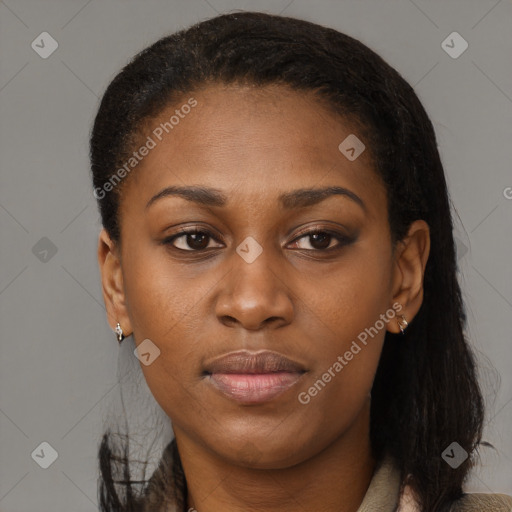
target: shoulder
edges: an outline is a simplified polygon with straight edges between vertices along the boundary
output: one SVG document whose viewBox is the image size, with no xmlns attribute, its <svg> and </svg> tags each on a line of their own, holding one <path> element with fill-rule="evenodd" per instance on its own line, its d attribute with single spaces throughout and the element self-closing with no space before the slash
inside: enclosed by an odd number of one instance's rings
<svg viewBox="0 0 512 512">
<path fill-rule="evenodd" d="M 452 502 L 449 512 L 512 512 L 512 496 L 501 494 L 473 493 L 464 494 L 458 499 Z M 397 512 L 420 512 L 421 507 L 416 499 L 410 486 L 406 485 L 402 494 Z"/>
<path fill-rule="evenodd" d="M 453 503 L 449 512 L 512 512 L 512 497 L 504 494 L 471 493 L 472 494 L 465 494 Z"/>
</svg>

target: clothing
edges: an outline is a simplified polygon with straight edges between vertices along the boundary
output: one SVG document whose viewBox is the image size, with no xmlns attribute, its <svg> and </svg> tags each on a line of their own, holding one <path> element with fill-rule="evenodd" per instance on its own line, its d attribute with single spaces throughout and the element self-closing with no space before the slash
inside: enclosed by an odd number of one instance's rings
<svg viewBox="0 0 512 512">
<path fill-rule="evenodd" d="M 420 512 L 420 508 L 413 495 L 411 487 L 406 486 L 401 497 L 399 497 L 400 483 L 400 472 L 390 457 L 384 459 L 377 465 L 364 498 L 357 512 Z M 171 480 L 167 469 L 171 466 L 171 454 L 168 446 L 159 466 L 151 478 L 147 496 L 145 496 L 143 512 L 178 512 L 169 498 L 169 492 L 164 490 L 165 484 Z M 451 505 L 450 512 L 512 512 L 512 497 L 501 494 L 466 494 Z"/>
<path fill-rule="evenodd" d="M 390 458 L 385 458 L 377 467 L 361 504 L 356 512 L 420 512 L 420 508 L 412 493 L 412 489 L 407 485 L 399 500 L 400 474 L 398 469 Z M 466 494 L 452 504 L 449 512 L 512 512 L 512 497 L 501 494 L 485 494 L 476 493 L 472 494 Z"/>
</svg>

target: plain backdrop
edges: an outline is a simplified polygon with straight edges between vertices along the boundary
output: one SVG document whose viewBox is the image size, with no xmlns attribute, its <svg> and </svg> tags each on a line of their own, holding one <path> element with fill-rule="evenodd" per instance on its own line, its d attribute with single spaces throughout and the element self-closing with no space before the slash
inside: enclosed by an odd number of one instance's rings
<svg viewBox="0 0 512 512">
<path fill-rule="evenodd" d="M 100 226 L 88 170 L 88 135 L 101 95 L 109 82 L 133 54 L 162 36 L 220 13 L 241 9 L 279 13 L 328 25 L 357 38 L 376 51 L 413 85 L 433 121 L 454 207 L 459 268 L 469 321 L 468 336 L 479 354 L 488 409 L 485 437 L 495 448 L 482 451 L 483 464 L 468 483 L 468 491 L 512 493 L 512 378 L 511 374 L 512 260 L 512 61 L 512 2 L 504 0 L 337 0 L 278 0 L 274 1 L 224 0 L 0 0 L 0 153 L 2 174 L 0 196 L 1 258 L 0 275 L 1 348 L 0 379 L 0 511 L 4 512 L 60 511 L 91 512 L 97 510 L 97 446 L 104 427 L 104 416 L 117 392 L 118 346 L 105 318 L 96 259 L 97 236 Z M 54 449 L 58 458 L 46 469 L 40 467 L 42 449 L 47 462 Z M 441 45 L 450 35 L 453 49 L 450 55 Z M 55 46 L 59 47 L 45 59 L 39 54 Z M 456 58 L 452 55 L 466 44 L 468 48 Z"/>
</svg>

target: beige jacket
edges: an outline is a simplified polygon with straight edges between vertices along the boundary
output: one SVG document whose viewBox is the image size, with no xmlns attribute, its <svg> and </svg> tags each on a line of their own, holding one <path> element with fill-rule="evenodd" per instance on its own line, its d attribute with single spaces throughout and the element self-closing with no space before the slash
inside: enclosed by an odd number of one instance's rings
<svg viewBox="0 0 512 512">
<path fill-rule="evenodd" d="M 407 485 L 399 501 L 400 473 L 390 458 L 384 460 L 376 470 L 363 500 L 357 512 L 420 512 L 420 508 L 413 496 L 411 489 Z M 476 493 L 467 494 L 452 504 L 449 512 L 512 512 L 512 497 L 501 494 L 485 494 Z"/>
<path fill-rule="evenodd" d="M 390 458 L 386 458 L 376 469 L 364 498 L 357 512 L 420 512 L 420 508 L 414 498 L 410 488 L 406 487 L 399 500 L 400 473 Z M 165 484 L 171 480 L 167 470 L 170 466 L 169 451 L 166 449 L 160 465 L 151 478 L 144 504 L 143 512 L 179 512 L 169 497 L 169 492 L 165 490 Z M 449 512 L 512 512 L 512 497 L 501 494 L 467 494 L 452 504 Z"/>
</svg>

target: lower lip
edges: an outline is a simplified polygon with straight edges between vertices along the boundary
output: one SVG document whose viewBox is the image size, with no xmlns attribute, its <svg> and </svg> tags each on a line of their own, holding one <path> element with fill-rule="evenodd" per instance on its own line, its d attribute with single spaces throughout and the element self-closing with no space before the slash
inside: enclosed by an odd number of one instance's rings
<svg viewBox="0 0 512 512">
<path fill-rule="evenodd" d="M 242 403 L 250 404 L 266 402 L 271 400 L 290 388 L 298 382 L 303 373 L 293 372 L 274 372 L 265 374 L 224 374 L 218 373 L 209 375 L 209 381 L 219 390 L 228 397 Z"/>
</svg>

